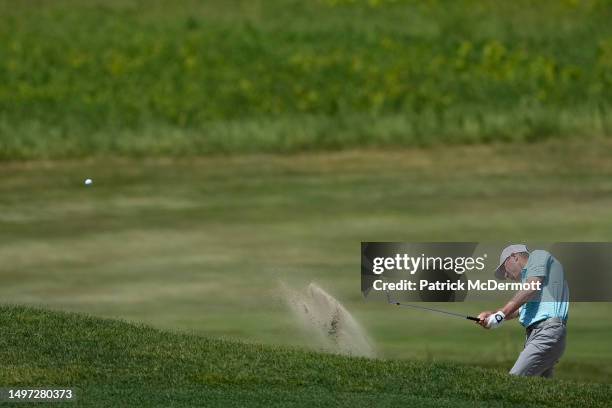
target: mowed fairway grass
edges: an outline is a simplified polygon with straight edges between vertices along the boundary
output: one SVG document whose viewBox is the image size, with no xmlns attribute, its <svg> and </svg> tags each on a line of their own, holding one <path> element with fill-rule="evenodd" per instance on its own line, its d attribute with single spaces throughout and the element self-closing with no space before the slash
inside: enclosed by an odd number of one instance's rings
<svg viewBox="0 0 612 408">
<path fill-rule="evenodd" d="M 286 157 L 259 155 L 175 160 L 163 159 L 147 160 L 105 159 L 2 163 L 0 167 L 0 299 L 7 304 L 20 303 L 123 319 L 206 336 L 246 340 L 250 342 L 315 347 L 290 315 L 277 291 L 280 280 L 296 287 L 315 281 L 338 298 L 361 321 L 373 339 L 381 357 L 456 362 L 508 371 L 522 346 L 523 332 L 515 321 L 496 331 L 485 331 L 463 320 L 393 308 L 374 302 L 364 302 L 360 293 L 360 241 L 413 241 L 446 240 L 518 241 L 609 240 L 612 229 L 612 141 L 603 140 L 592 143 L 546 143 L 527 146 L 503 145 L 388 151 L 349 151 L 340 153 L 302 154 Z M 612 307 L 606 304 L 571 304 L 568 350 L 557 372 L 559 378 L 601 382 L 612 382 Z M 441 304 L 446 309 L 472 313 L 497 305 Z M 82 185 L 87 176 L 95 180 L 92 188 Z"/>
<path fill-rule="evenodd" d="M 450 363 L 382 361 L 319 354 L 281 347 L 254 345 L 165 332 L 115 321 L 17 307 L 0 307 L 0 357 L 3 363 L 0 373 L 0 383 L 16 387 L 30 387 L 34 384 L 76 389 L 77 406 L 90 407 L 126 406 L 185 407 L 201 406 L 314 407 L 342 406 L 349 407 L 395 407 L 402 405 L 425 407 L 471 407 L 475 406 L 508 407 L 606 407 L 612 395 L 612 387 L 608 384 L 588 384 L 540 379 L 514 378 L 492 370 L 458 366 Z M 75 402 L 53 405 L 73 407 Z"/>
</svg>

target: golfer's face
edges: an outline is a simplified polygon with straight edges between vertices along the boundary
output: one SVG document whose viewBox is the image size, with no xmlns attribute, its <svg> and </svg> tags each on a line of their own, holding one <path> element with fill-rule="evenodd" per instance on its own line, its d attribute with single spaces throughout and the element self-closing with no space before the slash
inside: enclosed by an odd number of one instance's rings
<svg viewBox="0 0 612 408">
<path fill-rule="evenodd" d="M 506 279 L 514 280 L 518 280 L 521 270 L 520 266 L 518 263 L 518 258 L 516 254 L 512 254 L 505 260 L 504 265 L 505 275 Z"/>
</svg>

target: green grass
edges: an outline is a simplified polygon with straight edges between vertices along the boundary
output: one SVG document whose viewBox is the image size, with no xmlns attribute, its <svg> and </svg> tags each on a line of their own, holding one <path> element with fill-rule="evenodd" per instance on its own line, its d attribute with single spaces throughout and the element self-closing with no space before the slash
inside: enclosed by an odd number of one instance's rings
<svg viewBox="0 0 612 408">
<path fill-rule="evenodd" d="M 340 406 L 367 406 L 394 407 L 404 404 L 432 407 L 506 406 L 511 407 L 559 406 L 576 407 L 605 407 L 612 396 L 612 386 L 539 379 L 513 378 L 499 371 L 458 366 L 452 364 L 372 360 L 313 353 L 295 349 L 257 345 L 168 332 L 112 320 L 104 320 L 83 315 L 59 313 L 23 307 L 1 306 L 0 311 L 0 357 L 3 363 L 0 373 L 0 384 L 7 387 L 73 387 L 77 389 L 78 406 L 283 406 L 297 407 Z"/>
<path fill-rule="evenodd" d="M 523 345 L 523 331 L 515 321 L 496 332 L 486 331 L 460 320 L 394 309 L 377 302 L 364 302 L 359 291 L 359 250 L 361 241 L 610 241 L 612 228 L 612 143 L 606 140 L 589 143 L 552 142 L 523 146 L 501 145 L 385 151 L 356 151 L 286 156 L 259 155 L 190 159 L 101 159 L 0 164 L 0 298 L 3 302 L 28 304 L 143 322 L 156 327 L 261 343 L 317 347 L 300 329 L 277 294 L 279 279 L 297 287 L 315 281 L 338 298 L 362 322 L 383 357 L 434 362 L 447 361 L 508 371 Z M 612 325 L 610 304 L 571 304 L 568 347 L 556 374 L 558 378 L 612 383 Z M 469 303 L 438 305 L 458 312 L 475 313 L 494 306 Z M 82 180 L 92 177 L 95 185 L 86 189 Z"/>
<path fill-rule="evenodd" d="M 609 0 L 484 2 L 470 0 L 420 1 L 243 0 L 183 2 L 125 0 L 30 2 L 1 0 L 0 53 L 0 159 L 57 158 L 112 154 L 131 156 L 170 155 L 178 156 L 235 152 L 279 152 L 371 146 L 411 146 L 499 141 L 533 141 L 549 138 L 611 136 L 612 36 Z"/>
</svg>

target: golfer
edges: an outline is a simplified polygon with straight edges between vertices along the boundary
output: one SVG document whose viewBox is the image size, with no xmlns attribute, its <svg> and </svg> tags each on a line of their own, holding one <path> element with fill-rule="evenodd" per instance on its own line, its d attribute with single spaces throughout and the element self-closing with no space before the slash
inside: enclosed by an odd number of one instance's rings
<svg viewBox="0 0 612 408">
<path fill-rule="evenodd" d="M 494 275 L 499 279 L 508 279 L 525 283 L 532 283 L 530 288 L 519 291 L 503 308 L 496 312 L 485 311 L 479 314 L 479 324 L 487 329 L 500 327 L 505 320 L 517 318 L 526 329 L 526 339 L 524 348 L 510 371 L 511 375 L 552 377 L 554 367 L 562 355 L 566 345 L 566 326 L 568 318 L 569 292 L 561 263 L 545 250 L 535 250 L 530 253 L 525 245 L 517 244 L 506 247 L 501 253 L 499 266 Z M 540 286 L 539 290 L 534 288 Z"/>
</svg>

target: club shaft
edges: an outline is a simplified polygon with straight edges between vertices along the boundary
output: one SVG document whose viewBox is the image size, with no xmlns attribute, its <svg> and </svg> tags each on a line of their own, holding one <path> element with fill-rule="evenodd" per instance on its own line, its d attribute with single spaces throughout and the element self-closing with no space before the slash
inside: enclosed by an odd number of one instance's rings
<svg viewBox="0 0 612 408">
<path fill-rule="evenodd" d="M 474 321 L 478 322 L 481 320 L 476 317 L 463 315 L 458 313 L 450 312 L 437 309 L 420 306 L 409 304 L 405 304 L 392 300 L 390 292 L 387 289 L 386 292 L 387 299 L 390 304 L 394 304 L 401 307 L 406 307 L 410 308 L 430 311 L 444 314 Z"/>
<path fill-rule="evenodd" d="M 457 313 L 431 308 L 409 304 L 404 304 L 397 302 L 395 302 L 396 305 L 401 307 L 405 307 L 423 310 L 440 313 L 452 316 L 458 317 L 463 319 L 467 319 L 475 321 L 479 321 L 479 319 L 478 318 Z"/>
</svg>

